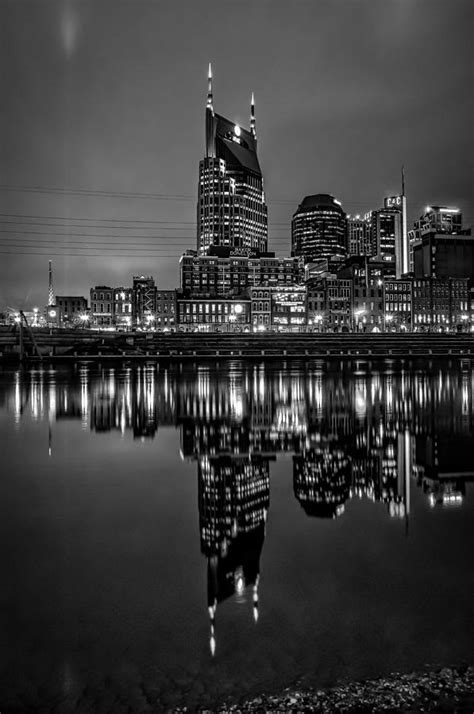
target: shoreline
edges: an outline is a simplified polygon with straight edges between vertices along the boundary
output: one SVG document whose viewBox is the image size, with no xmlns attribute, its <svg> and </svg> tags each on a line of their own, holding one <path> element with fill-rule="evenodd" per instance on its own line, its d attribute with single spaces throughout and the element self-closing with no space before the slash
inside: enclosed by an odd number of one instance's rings
<svg viewBox="0 0 474 714">
<path fill-rule="evenodd" d="M 203 707 L 198 709 L 202 714 L 220 712 L 260 712 L 311 712 L 328 714 L 335 712 L 354 714 L 376 713 L 381 711 L 396 712 L 411 712 L 426 711 L 449 713 L 474 712 L 474 665 L 461 665 L 461 666 L 430 669 L 405 674 L 392 673 L 387 676 L 372 679 L 342 683 L 326 689 L 294 686 L 286 688 L 278 694 L 257 696 L 237 703 L 225 702 L 214 708 Z M 186 707 L 173 709 L 175 713 L 192 711 Z"/>
</svg>

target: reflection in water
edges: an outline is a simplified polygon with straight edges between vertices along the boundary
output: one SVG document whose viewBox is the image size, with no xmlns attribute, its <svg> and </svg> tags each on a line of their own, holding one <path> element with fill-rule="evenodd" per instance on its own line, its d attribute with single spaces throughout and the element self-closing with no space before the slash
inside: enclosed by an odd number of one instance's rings
<svg viewBox="0 0 474 714">
<path fill-rule="evenodd" d="M 121 439 L 130 431 L 137 440 L 153 439 L 160 425 L 180 428 L 182 458 L 197 461 L 201 550 L 207 561 L 211 653 L 216 649 L 216 620 L 218 604 L 230 597 L 249 605 L 257 622 L 260 563 L 270 499 L 270 465 L 283 451 L 293 456 L 293 492 L 306 516 L 328 519 L 340 518 L 351 498 L 363 498 L 383 504 L 389 516 L 402 519 L 407 530 L 410 511 L 410 485 L 413 480 L 422 490 L 431 506 L 460 506 L 465 496 L 465 483 L 474 476 L 473 427 L 473 369 L 452 371 L 444 364 L 430 372 L 413 369 L 394 371 L 381 364 L 378 370 L 332 371 L 319 366 L 289 369 L 243 363 L 225 365 L 164 367 L 155 365 L 107 367 L 80 363 L 71 370 L 39 369 L 15 372 L 13 383 L 9 378 L 4 407 L 13 413 L 17 426 L 28 413 L 35 421 L 47 420 L 50 456 L 55 422 L 75 418 L 97 435 L 117 429 Z"/>
</svg>

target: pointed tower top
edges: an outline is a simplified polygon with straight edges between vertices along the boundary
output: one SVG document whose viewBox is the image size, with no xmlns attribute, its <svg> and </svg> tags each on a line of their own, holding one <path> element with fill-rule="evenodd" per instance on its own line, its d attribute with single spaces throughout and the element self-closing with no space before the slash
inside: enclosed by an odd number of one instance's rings
<svg viewBox="0 0 474 714">
<path fill-rule="evenodd" d="M 256 132 L 255 111 L 255 105 L 254 94 L 252 91 L 251 100 L 250 122 L 250 129 L 253 136 L 256 137 Z"/>
<path fill-rule="evenodd" d="M 212 84 L 212 68 L 211 63 L 209 63 L 208 74 L 208 89 L 207 104 L 207 108 L 211 109 L 212 111 L 213 107 L 213 103 Z"/>
</svg>

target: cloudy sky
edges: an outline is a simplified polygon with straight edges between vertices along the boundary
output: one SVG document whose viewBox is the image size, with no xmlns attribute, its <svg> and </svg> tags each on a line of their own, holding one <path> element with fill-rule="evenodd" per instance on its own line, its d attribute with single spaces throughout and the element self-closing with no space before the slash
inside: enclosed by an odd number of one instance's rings
<svg viewBox="0 0 474 714">
<path fill-rule="evenodd" d="M 152 274 L 163 289 L 178 286 L 178 256 L 187 248 L 194 248 L 198 163 L 203 154 L 208 61 L 213 62 L 215 110 L 243 125 L 248 125 L 250 94 L 255 93 L 259 152 L 269 207 L 269 247 L 281 255 L 290 253 L 290 217 L 305 194 L 329 192 L 339 199 L 348 213 L 360 213 L 382 206 L 383 197 L 399 191 L 400 165 L 405 164 L 410 224 L 428 203 L 455 204 L 462 209 L 468 226 L 474 221 L 472 143 L 474 2 L 468 0 L 183 0 L 0 0 L 1 107 L 0 112 L 0 307 L 46 305 L 48 257 L 53 259 L 56 293 L 88 295 L 92 284 L 129 285 L 133 274 Z"/>
</svg>

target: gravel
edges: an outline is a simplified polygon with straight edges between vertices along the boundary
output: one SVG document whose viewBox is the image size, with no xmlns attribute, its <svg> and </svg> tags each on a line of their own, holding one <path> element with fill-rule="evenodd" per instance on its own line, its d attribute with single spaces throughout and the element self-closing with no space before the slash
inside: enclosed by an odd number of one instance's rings
<svg viewBox="0 0 474 714">
<path fill-rule="evenodd" d="M 278 695 L 263 695 L 237 704 L 233 703 L 222 704 L 213 709 L 199 709 L 202 714 L 220 712 L 318 712 L 331 713 L 336 712 L 358 714 L 385 712 L 427 712 L 456 713 L 474 712 L 474 666 L 456 668 L 446 667 L 442 669 L 414 674 L 402 674 L 394 673 L 389 676 L 367 681 L 346 683 L 327 689 L 301 689 L 293 687 L 286 689 Z M 187 712 L 187 707 L 174 710 L 176 712 Z"/>
</svg>

